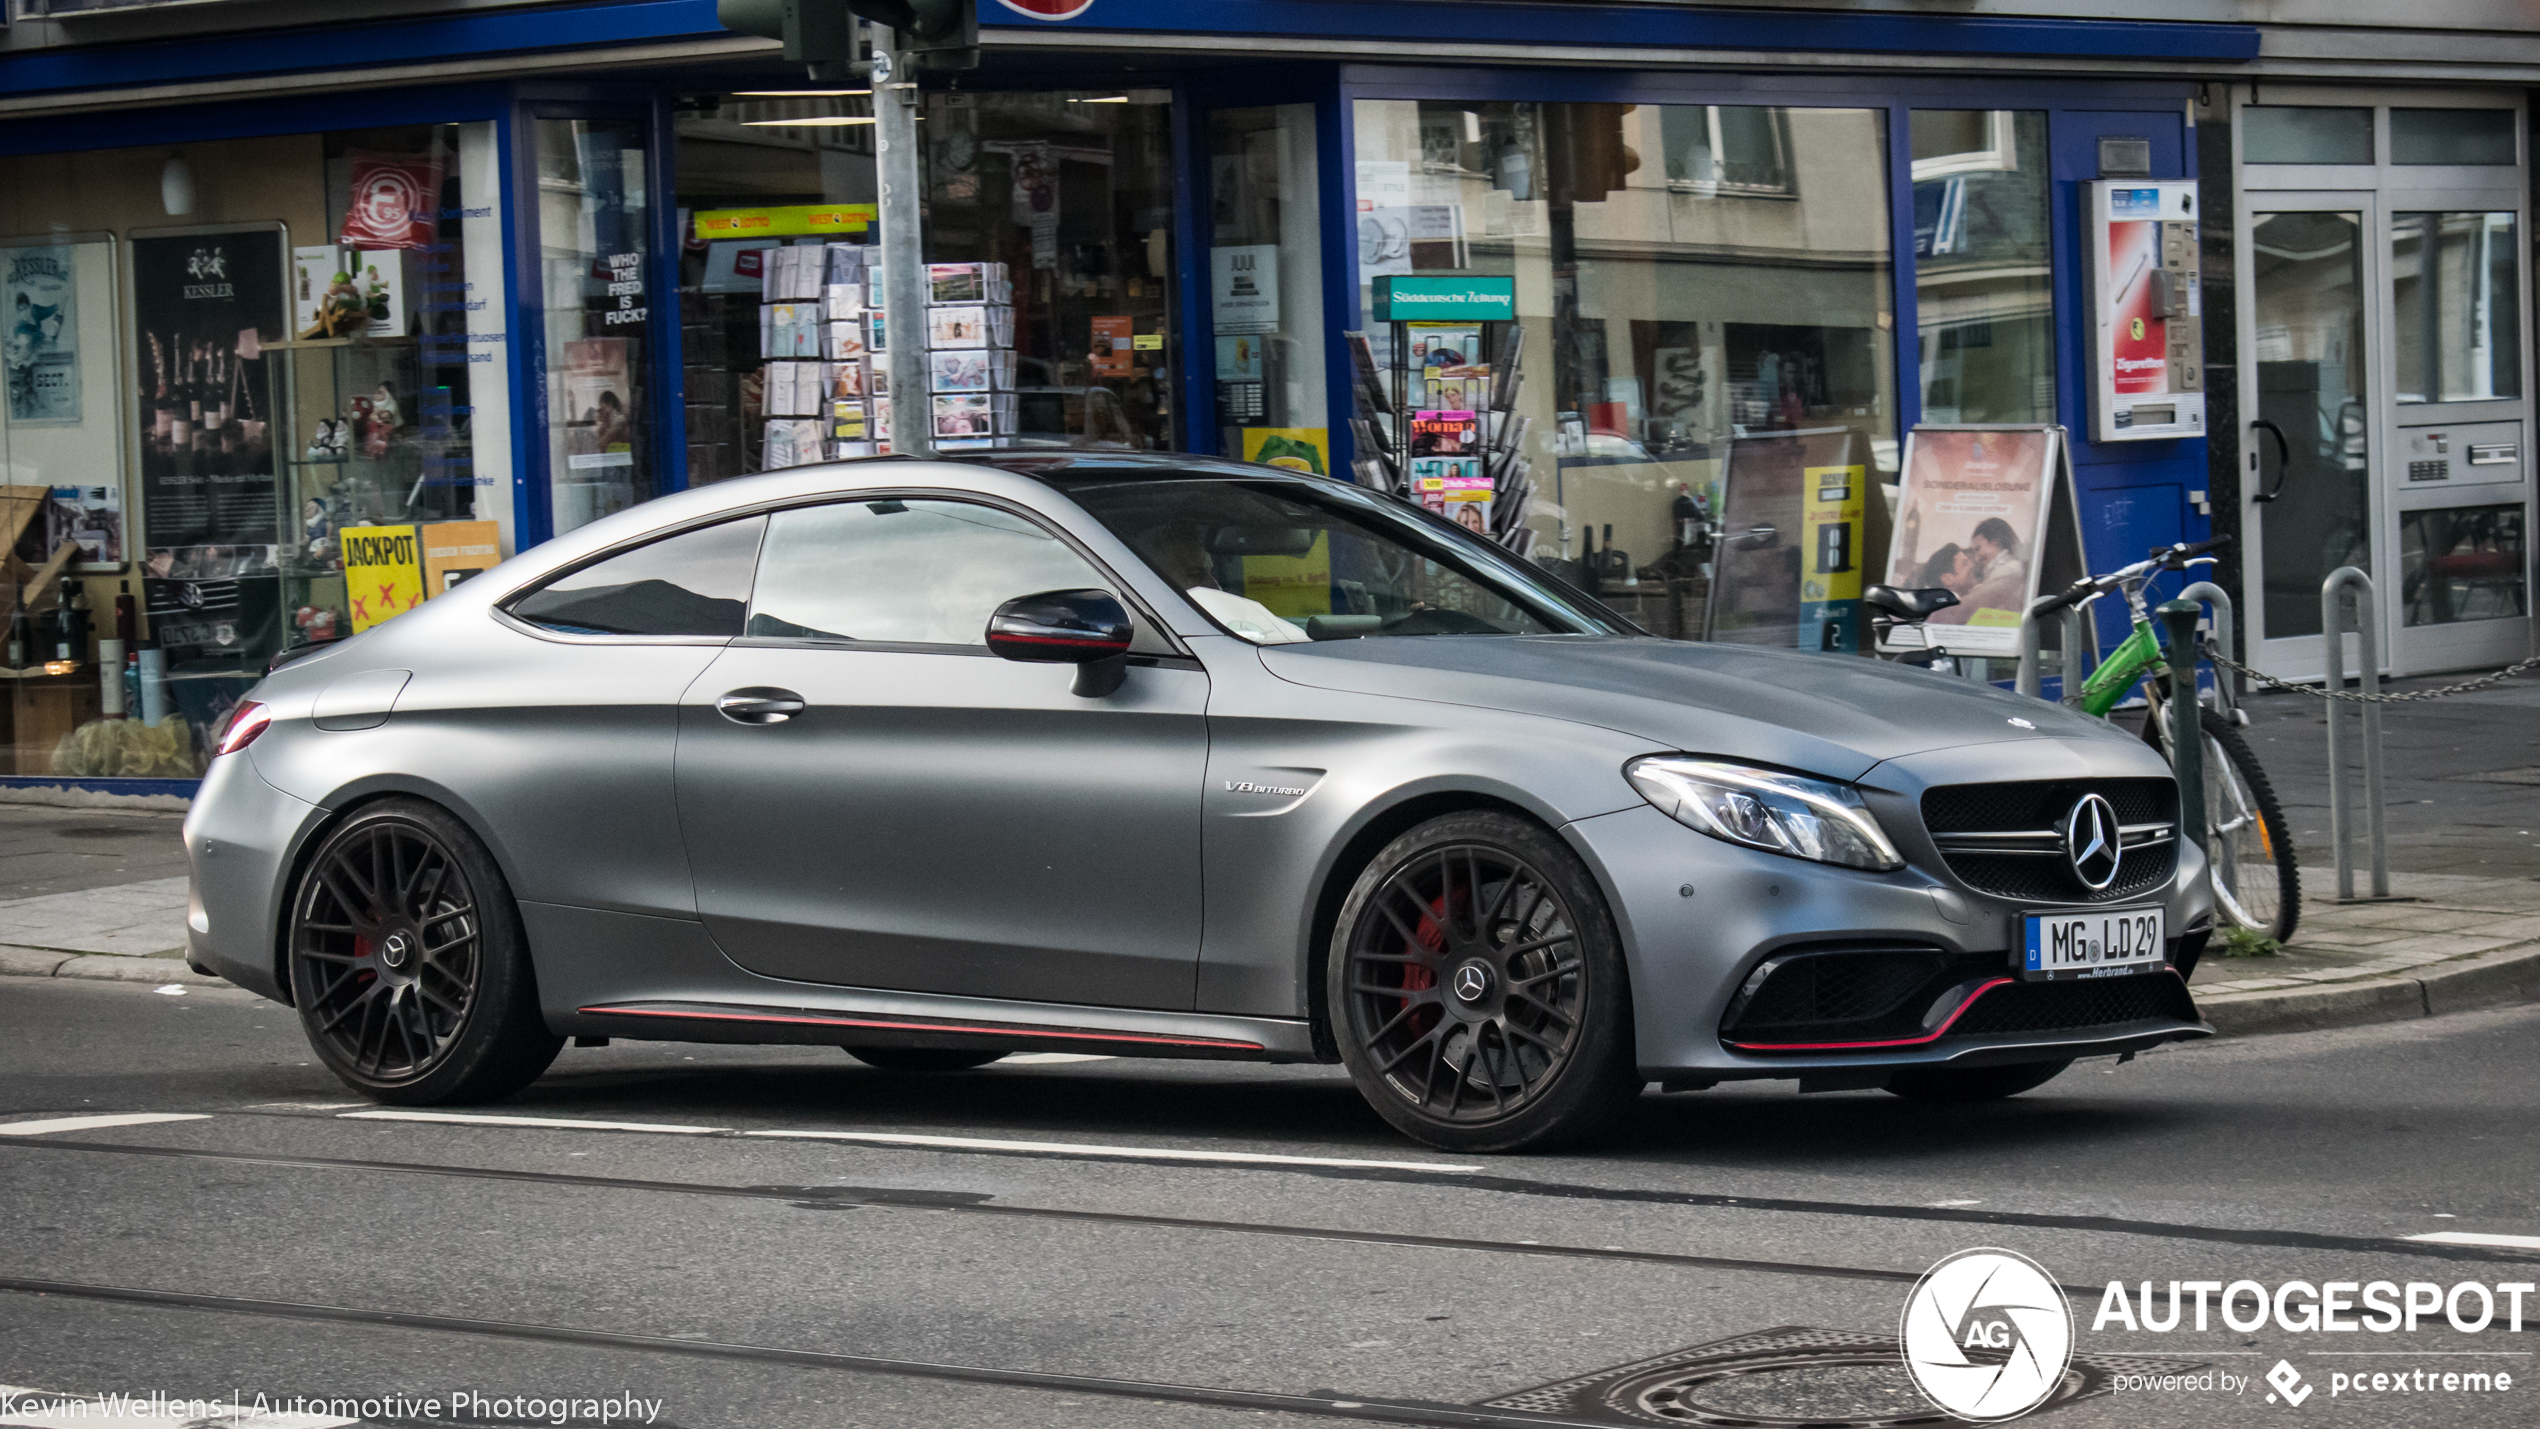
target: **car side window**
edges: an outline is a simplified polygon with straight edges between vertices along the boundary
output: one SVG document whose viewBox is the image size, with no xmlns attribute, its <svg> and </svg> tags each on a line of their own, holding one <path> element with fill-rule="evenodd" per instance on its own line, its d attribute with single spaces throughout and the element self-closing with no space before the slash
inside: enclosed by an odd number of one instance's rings
<svg viewBox="0 0 2540 1429">
<path fill-rule="evenodd" d="M 1060 589 L 1111 588 L 1113 583 L 1067 544 L 1034 522 L 995 507 L 949 500 L 911 499 L 835 503 L 774 512 L 760 557 L 747 628 L 751 636 L 824 641 L 981 646 L 988 619 L 998 605 L 1019 596 Z"/>
<path fill-rule="evenodd" d="M 564 634 L 735 638 L 743 633 L 755 562 L 768 518 L 754 516 L 689 531 L 641 546 L 568 573 L 515 600 L 508 609 L 517 619 Z"/>
</svg>

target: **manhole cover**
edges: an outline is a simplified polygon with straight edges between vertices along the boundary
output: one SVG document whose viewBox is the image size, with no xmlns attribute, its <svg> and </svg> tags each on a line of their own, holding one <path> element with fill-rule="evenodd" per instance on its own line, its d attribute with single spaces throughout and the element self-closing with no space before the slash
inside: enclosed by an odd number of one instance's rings
<svg viewBox="0 0 2540 1429">
<path fill-rule="evenodd" d="M 1871 1429 L 1956 1422 L 1925 1399 L 1914 1386 L 1894 1336 L 1786 1325 L 1695 1347 L 1489 1400 L 1483 1406 L 1626 1425 L 1685 1424 L 1833 1429 Z M 2079 1355 L 2039 1412 L 2106 1392 L 2118 1374 L 2175 1374 L 2196 1367 L 2192 1361 Z"/>
</svg>

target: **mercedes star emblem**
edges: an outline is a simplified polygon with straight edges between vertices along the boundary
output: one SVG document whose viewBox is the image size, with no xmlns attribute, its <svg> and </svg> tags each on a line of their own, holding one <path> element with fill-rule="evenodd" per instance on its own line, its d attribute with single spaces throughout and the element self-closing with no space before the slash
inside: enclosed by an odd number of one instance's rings
<svg viewBox="0 0 2540 1429">
<path fill-rule="evenodd" d="M 2105 891 L 2116 879 L 2122 857 L 2122 829 L 2114 808 L 2105 797 L 2094 793 L 2079 798 L 2066 818 L 2063 833 L 2064 849 L 2076 877 L 2092 892 Z"/>
<path fill-rule="evenodd" d="M 401 968 L 407 960 L 410 949 L 410 941 L 404 932 L 390 934 L 382 943 L 380 956 L 383 964 L 392 969 Z"/>
<path fill-rule="evenodd" d="M 1489 977 L 1485 969 L 1477 963 L 1467 963 L 1459 968 L 1454 975 L 1453 988 L 1458 998 L 1468 1003 L 1480 1001 L 1488 991 Z"/>
</svg>

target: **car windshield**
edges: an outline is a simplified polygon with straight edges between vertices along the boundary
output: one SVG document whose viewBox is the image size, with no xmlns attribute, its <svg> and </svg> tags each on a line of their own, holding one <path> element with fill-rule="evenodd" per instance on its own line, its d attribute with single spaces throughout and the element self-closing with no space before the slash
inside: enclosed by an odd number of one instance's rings
<svg viewBox="0 0 2540 1429">
<path fill-rule="evenodd" d="M 1258 645 L 1385 636 L 1625 633 L 1626 627 L 1585 600 L 1546 582 L 1505 552 L 1461 531 L 1352 488 L 1296 480 L 1150 479 L 1067 481 L 1067 492 L 1221 626 Z"/>
</svg>

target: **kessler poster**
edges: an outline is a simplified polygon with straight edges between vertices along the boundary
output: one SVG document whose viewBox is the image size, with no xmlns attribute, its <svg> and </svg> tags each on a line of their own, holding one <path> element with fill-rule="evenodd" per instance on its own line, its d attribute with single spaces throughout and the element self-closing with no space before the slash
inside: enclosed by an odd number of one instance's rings
<svg viewBox="0 0 2540 1429">
<path fill-rule="evenodd" d="M 134 279 L 140 473 L 143 493 L 145 559 L 149 575 L 190 579 L 244 576 L 273 569 L 278 533 L 276 460 L 272 439 L 272 382 L 263 344 L 284 338 L 289 317 L 283 230 L 268 226 L 242 230 L 135 237 L 131 245 Z"/>
<path fill-rule="evenodd" d="M 5 271 L 5 360 L 8 416 L 11 422 L 77 423 L 81 414 L 81 375 L 78 346 L 79 325 L 75 298 L 77 251 L 71 245 L 0 249 L 0 271 Z"/>
<path fill-rule="evenodd" d="M 1902 589 L 1949 588 L 1960 601 L 1928 620 L 1932 641 L 1969 654 L 2018 654 L 2020 618 L 2036 595 L 2058 463 L 2056 428 L 1920 427 L 1909 433 L 1892 546 L 1884 583 Z"/>
</svg>

